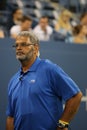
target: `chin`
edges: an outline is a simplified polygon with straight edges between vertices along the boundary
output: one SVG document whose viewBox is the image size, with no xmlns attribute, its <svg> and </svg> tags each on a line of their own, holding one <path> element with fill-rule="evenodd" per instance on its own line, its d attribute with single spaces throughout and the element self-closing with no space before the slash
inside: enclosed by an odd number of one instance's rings
<svg viewBox="0 0 87 130">
<path fill-rule="evenodd" d="M 24 61 L 25 59 L 25 57 L 16 56 L 16 60 L 17 59 L 21 61 Z"/>
</svg>

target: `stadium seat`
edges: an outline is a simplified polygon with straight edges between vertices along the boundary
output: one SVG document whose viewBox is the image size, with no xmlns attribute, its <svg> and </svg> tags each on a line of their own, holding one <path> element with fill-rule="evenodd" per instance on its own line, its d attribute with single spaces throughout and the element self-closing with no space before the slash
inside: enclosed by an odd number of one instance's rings
<svg viewBox="0 0 87 130">
<path fill-rule="evenodd" d="M 41 5 L 37 8 L 40 9 L 41 9 L 44 10 L 42 9 L 49 10 L 54 10 L 54 7 L 50 4 L 52 3 L 45 1 L 43 1 L 39 3 Z"/>
<path fill-rule="evenodd" d="M 41 16 L 48 16 L 49 19 L 55 19 L 55 17 L 52 10 L 48 11 L 50 10 L 44 10 L 46 9 L 42 10 L 39 10 Z"/>
<path fill-rule="evenodd" d="M 7 26 L 8 17 L 10 16 L 10 12 L 8 11 L 0 11 L 0 25 L 5 26 Z"/>
<path fill-rule="evenodd" d="M 23 8 L 22 11 L 23 9 L 23 14 L 26 15 L 28 15 L 32 17 L 37 17 L 33 8 Z"/>
<path fill-rule="evenodd" d="M 23 7 L 26 8 L 35 8 L 33 9 L 37 8 L 36 3 L 35 5 L 35 1 L 29 1 L 31 2 L 27 1 L 23 1 Z"/>
</svg>

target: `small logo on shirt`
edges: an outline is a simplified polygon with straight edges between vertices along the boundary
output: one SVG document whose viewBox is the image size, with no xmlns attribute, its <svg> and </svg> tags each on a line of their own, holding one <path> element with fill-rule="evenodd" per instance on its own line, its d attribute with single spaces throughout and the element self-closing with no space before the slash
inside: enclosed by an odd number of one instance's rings
<svg viewBox="0 0 87 130">
<path fill-rule="evenodd" d="M 31 82 L 29 83 L 35 83 L 35 80 L 33 79 L 29 81 Z"/>
</svg>

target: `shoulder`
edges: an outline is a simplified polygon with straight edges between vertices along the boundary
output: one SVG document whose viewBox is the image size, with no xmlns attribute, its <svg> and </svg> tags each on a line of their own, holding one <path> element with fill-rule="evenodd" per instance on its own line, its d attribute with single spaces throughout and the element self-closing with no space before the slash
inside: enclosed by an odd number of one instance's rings
<svg viewBox="0 0 87 130">
<path fill-rule="evenodd" d="M 41 65 L 39 67 L 39 71 L 42 73 L 40 74 L 44 74 L 44 72 L 47 77 L 47 79 L 48 77 L 50 81 L 56 81 L 57 82 L 60 78 L 61 80 L 63 76 L 64 77 L 66 75 L 63 69 L 58 65 L 51 61 L 47 59 L 46 60 L 42 60 Z M 40 69 L 40 68 L 41 68 L 42 69 Z"/>
<path fill-rule="evenodd" d="M 33 30 L 41 29 L 40 28 L 40 26 L 38 25 L 36 25 Z"/>
<path fill-rule="evenodd" d="M 42 59 L 41 62 L 43 66 L 44 64 L 47 68 L 47 66 L 52 66 L 54 64 L 51 60 L 47 59 Z"/>
<path fill-rule="evenodd" d="M 10 28 L 12 29 L 16 29 L 20 28 L 20 25 L 15 25 Z"/>
<path fill-rule="evenodd" d="M 37 25 L 33 30 L 35 34 L 36 32 L 36 34 L 40 39 L 40 37 L 43 33 L 43 32 L 40 27 L 40 25 Z"/>
<path fill-rule="evenodd" d="M 10 31 L 11 33 L 16 32 L 18 32 L 20 30 L 20 26 L 19 25 L 15 25 L 11 27 Z"/>
<path fill-rule="evenodd" d="M 50 71 L 56 71 L 54 70 L 61 68 L 59 66 L 50 60 L 48 59 L 43 59 L 42 58 L 41 63 L 42 68 L 43 68 Z"/>
<path fill-rule="evenodd" d="M 53 28 L 52 27 L 48 25 L 47 27 L 48 31 L 52 33 L 53 32 Z"/>
</svg>

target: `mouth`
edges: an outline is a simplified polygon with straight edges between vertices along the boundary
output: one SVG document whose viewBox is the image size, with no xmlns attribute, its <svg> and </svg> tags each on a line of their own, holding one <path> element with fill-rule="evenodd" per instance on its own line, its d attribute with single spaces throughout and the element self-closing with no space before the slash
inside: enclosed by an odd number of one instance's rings
<svg viewBox="0 0 87 130">
<path fill-rule="evenodd" d="M 22 52 L 16 52 L 16 55 L 24 55 L 24 53 Z"/>
</svg>

